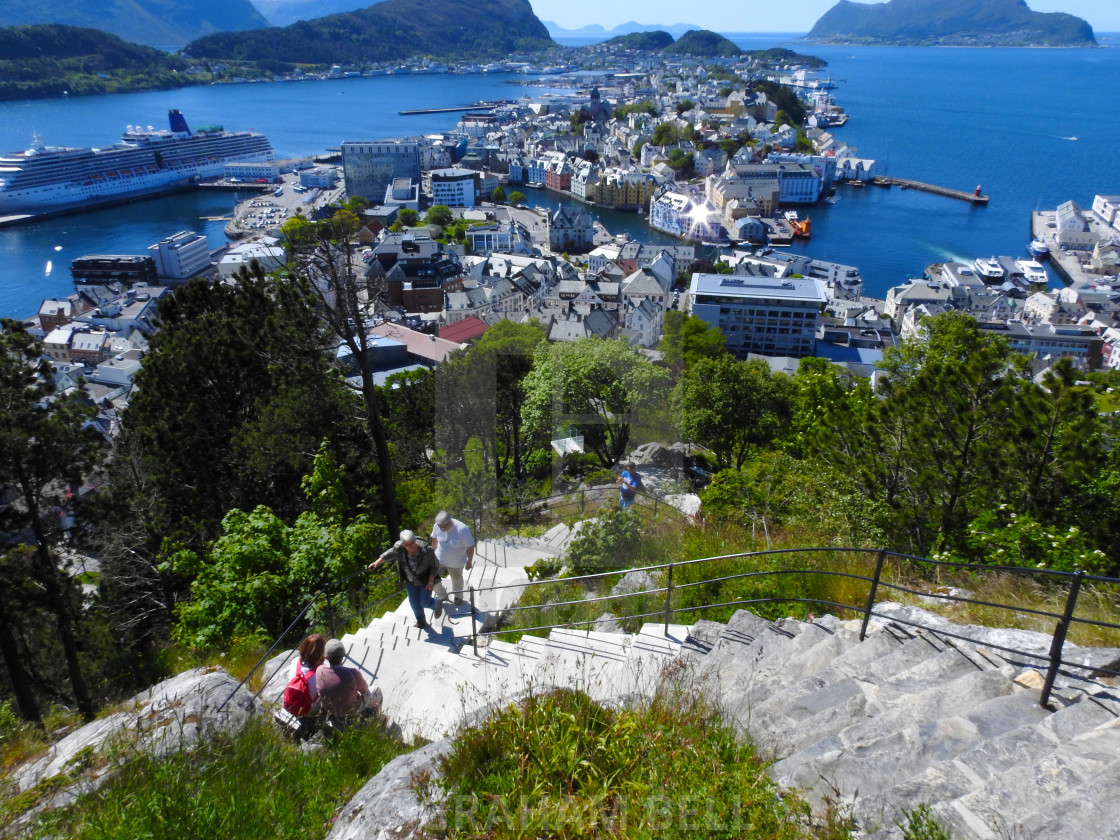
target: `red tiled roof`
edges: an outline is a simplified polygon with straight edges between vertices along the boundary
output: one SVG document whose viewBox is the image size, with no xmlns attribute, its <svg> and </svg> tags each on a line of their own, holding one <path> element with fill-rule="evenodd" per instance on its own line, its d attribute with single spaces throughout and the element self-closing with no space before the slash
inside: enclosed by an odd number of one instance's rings
<svg viewBox="0 0 1120 840">
<path fill-rule="evenodd" d="M 488 330 L 488 325 L 476 316 L 470 316 L 443 327 L 439 331 L 439 337 L 453 342 L 464 343 L 479 337 Z"/>
</svg>

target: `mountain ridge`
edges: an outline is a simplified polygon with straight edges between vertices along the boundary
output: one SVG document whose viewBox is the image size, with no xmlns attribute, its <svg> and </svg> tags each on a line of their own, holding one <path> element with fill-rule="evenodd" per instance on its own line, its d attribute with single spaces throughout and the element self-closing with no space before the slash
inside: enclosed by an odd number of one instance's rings
<svg viewBox="0 0 1120 840">
<path fill-rule="evenodd" d="M 269 23 L 248 0 L 114 0 L 44 0 L 38 3 L 25 3 L 18 0 L 0 0 L 0 27 L 31 26 L 45 24 L 54 24 L 101 30 L 133 43 L 166 49 L 179 47 L 191 40 L 216 31 L 259 29 L 267 27 Z"/>
<path fill-rule="evenodd" d="M 280 60 L 286 62 L 319 64 L 398 60 L 417 55 L 429 55 L 441 58 L 462 58 L 501 57 L 515 52 L 545 49 L 555 46 L 546 29 L 533 12 L 528 0 L 387 0 L 367 8 L 296 23 L 286 27 L 212 34 L 191 42 L 183 51 L 194 58 L 252 61 Z M 448 24 L 460 20 L 457 28 Z"/>
<path fill-rule="evenodd" d="M 893 45 L 994 46 L 1096 46 L 1093 30 L 1085 20 L 1066 13 L 1044 13 L 1031 11 L 1023 0 L 891 0 L 885 3 L 871 4 L 841 0 L 817 21 L 804 39 L 818 43 Z"/>
</svg>

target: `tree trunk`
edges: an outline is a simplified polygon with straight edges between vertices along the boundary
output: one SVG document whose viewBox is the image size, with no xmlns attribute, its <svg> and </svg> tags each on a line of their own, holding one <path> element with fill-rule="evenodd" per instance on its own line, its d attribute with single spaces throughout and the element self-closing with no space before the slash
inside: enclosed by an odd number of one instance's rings
<svg viewBox="0 0 1120 840">
<path fill-rule="evenodd" d="M 59 577 L 61 573 L 52 557 L 43 527 L 37 500 L 26 477 L 17 473 L 36 543 L 37 570 L 36 577 L 44 587 L 48 608 L 54 613 L 61 643 L 70 683 L 79 712 L 87 722 L 93 720 L 95 709 L 84 676 L 79 658 L 79 649 L 72 616 Z"/>
<path fill-rule="evenodd" d="M 41 715 L 38 704 L 31 689 L 31 684 L 26 670 L 23 666 L 23 655 L 19 649 L 17 641 L 12 631 L 12 626 L 7 604 L 3 597 L 0 597 L 0 655 L 7 670 L 16 704 L 20 714 L 24 719 L 41 725 Z"/>
</svg>

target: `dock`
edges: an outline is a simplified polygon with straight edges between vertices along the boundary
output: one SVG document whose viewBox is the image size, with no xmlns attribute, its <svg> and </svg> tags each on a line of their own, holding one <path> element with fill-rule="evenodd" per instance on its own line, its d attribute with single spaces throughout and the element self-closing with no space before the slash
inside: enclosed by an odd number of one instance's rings
<svg viewBox="0 0 1120 840">
<path fill-rule="evenodd" d="M 888 187 L 897 186 L 903 189 L 913 189 L 965 201 L 979 205 L 987 205 L 989 201 L 989 196 L 980 194 L 976 192 L 969 192 L 956 190 L 907 179 L 894 177 L 876 176 L 871 183 L 879 186 Z"/>
<path fill-rule="evenodd" d="M 447 113 L 463 112 L 477 110 L 489 110 L 489 105 L 474 105 L 435 108 L 427 109 L 405 110 L 398 111 L 398 115 L 417 115 Z"/>
</svg>

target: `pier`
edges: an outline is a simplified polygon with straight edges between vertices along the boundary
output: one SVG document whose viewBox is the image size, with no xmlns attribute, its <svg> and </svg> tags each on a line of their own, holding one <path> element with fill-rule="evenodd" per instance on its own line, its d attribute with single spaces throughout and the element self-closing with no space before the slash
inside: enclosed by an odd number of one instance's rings
<svg viewBox="0 0 1120 840">
<path fill-rule="evenodd" d="M 404 110 L 398 111 L 398 115 L 415 115 L 447 113 L 463 112 L 477 110 L 481 111 L 490 109 L 492 106 L 484 104 L 475 104 L 477 105 L 434 108 L 428 109 Z"/>
<path fill-rule="evenodd" d="M 902 178 L 882 176 L 876 176 L 871 183 L 879 186 L 888 187 L 897 186 L 903 189 L 913 189 L 965 201 L 979 205 L 987 205 L 990 197 L 979 193 L 979 186 L 976 192 L 969 192 L 956 190 Z"/>
</svg>

